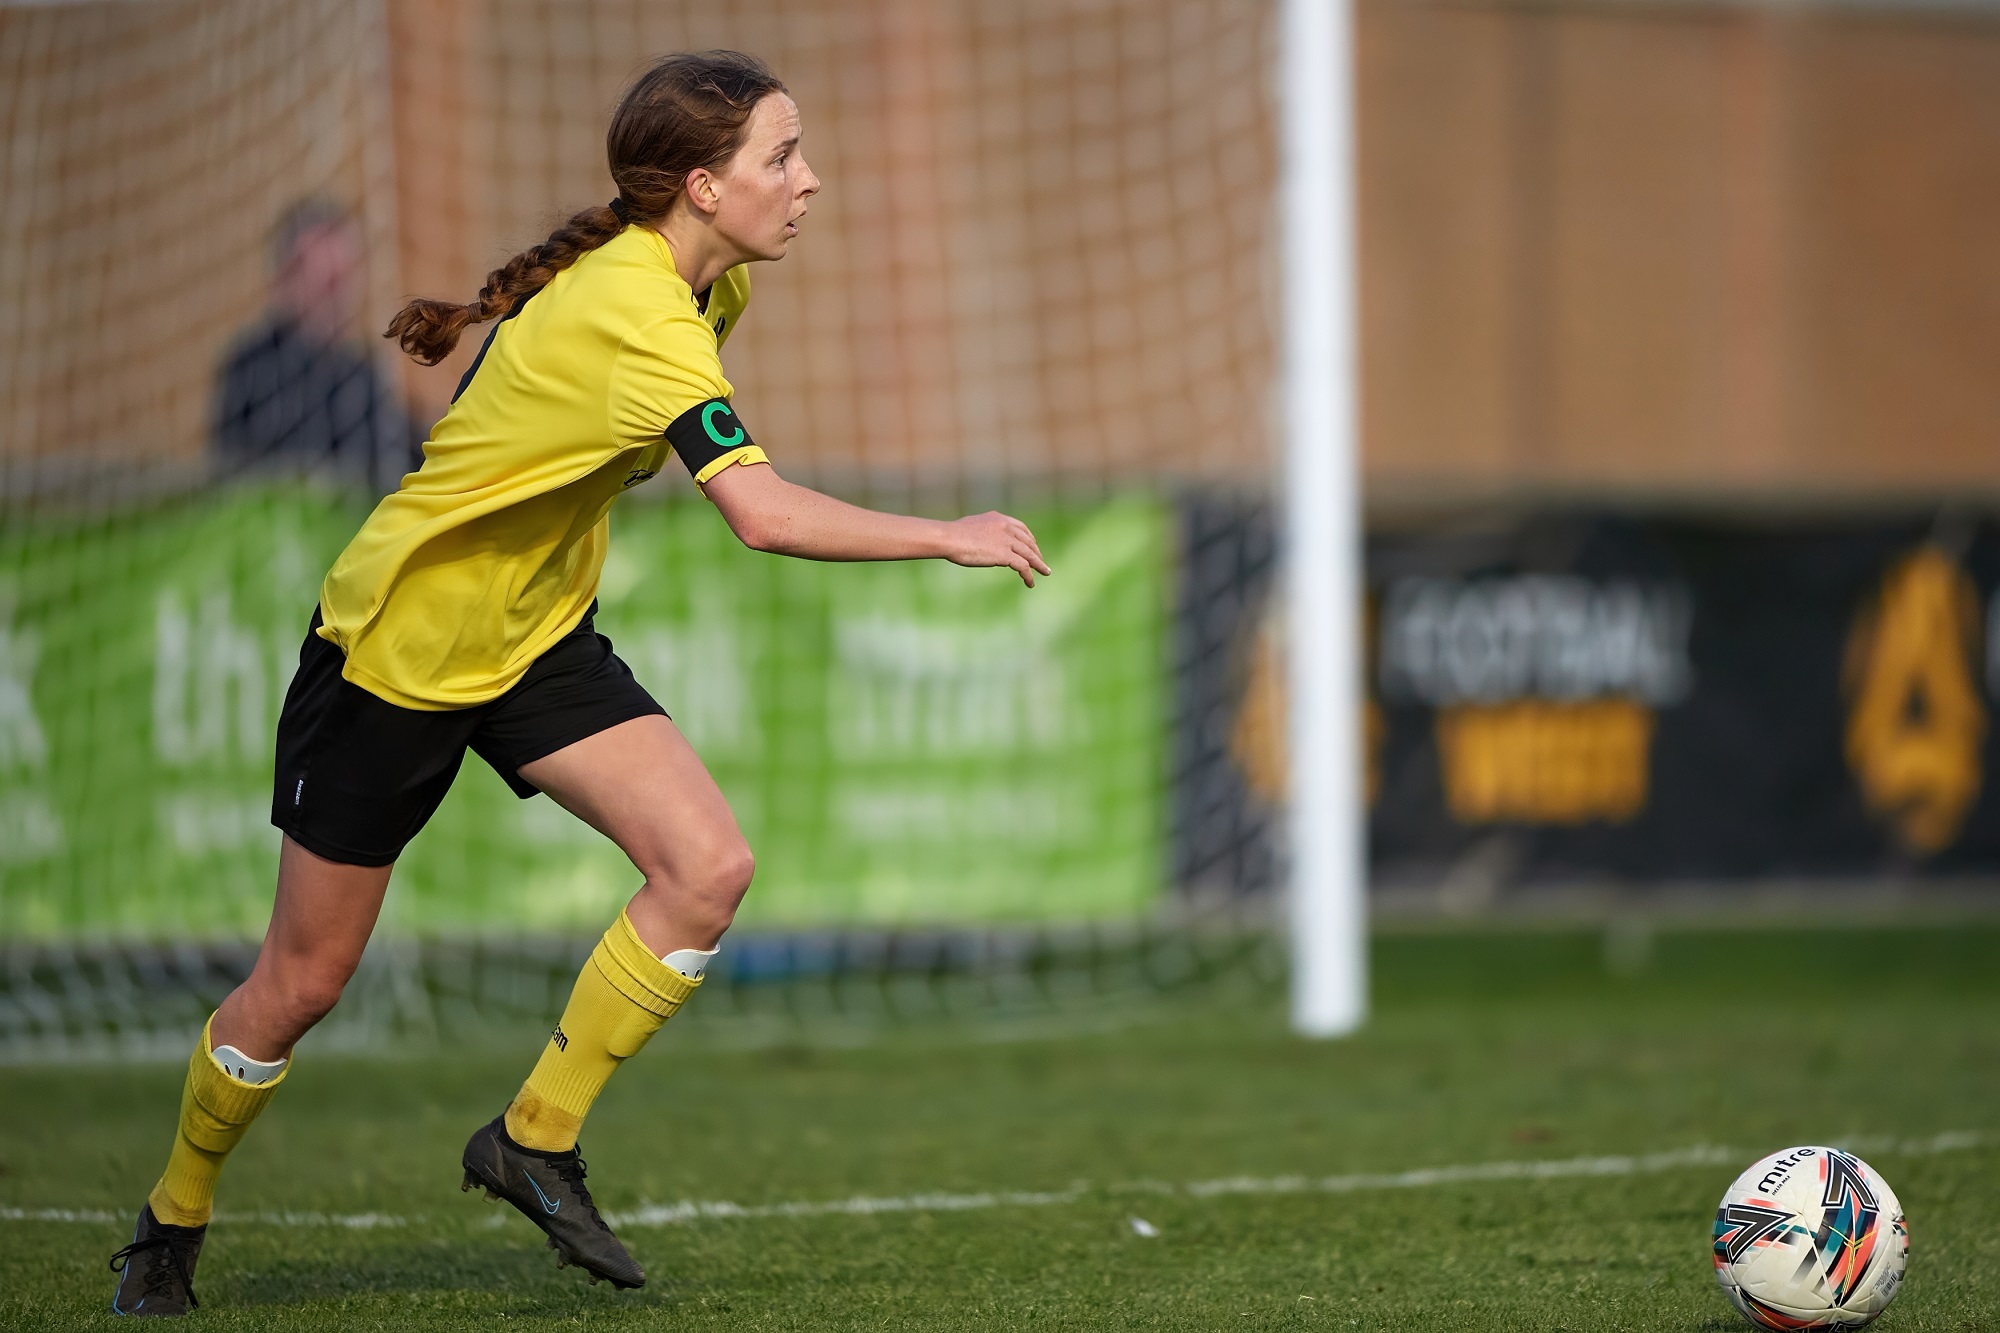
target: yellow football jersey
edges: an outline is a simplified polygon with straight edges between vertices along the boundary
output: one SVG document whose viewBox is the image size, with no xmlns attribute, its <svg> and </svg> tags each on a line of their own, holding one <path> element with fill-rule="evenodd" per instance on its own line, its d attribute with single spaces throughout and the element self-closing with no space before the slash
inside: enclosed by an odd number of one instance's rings
<svg viewBox="0 0 2000 1333">
<path fill-rule="evenodd" d="M 517 682 L 536 658 L 579 624 L 595 596 L 606 549 L 609 508 L 619 493 L 653 476 L 677 447 L 700 482 L 734 463 L 765 461 L 732 413 L 718 351 L 747 304 L 750 283 L 742 266 L 727 271 L 699 306 L 659 232 L 635 225 L 559 274 L 498 324 L 425 447 L 425 463 L 380 503 L 334 564 L 321 587 L 322 635 L 343 649 L 346 678 L 392 704 L 425 711 L 466 707 L 494 699 Z"/>
</svg>

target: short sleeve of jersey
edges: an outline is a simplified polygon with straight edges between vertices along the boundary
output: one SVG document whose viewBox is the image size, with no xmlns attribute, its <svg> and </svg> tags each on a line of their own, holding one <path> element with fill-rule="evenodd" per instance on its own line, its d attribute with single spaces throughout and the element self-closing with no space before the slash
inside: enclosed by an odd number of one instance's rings
<svg viewBox="0 0 2000 1333">
<path fill-rule="evenodd" d="M 693 407 L 708 400 L 733 396 L 733 389 L 723 375 L 714 333 L 693 310 L 662 318 L 630 335 L 619 349 L 610 379 L 608 410 L 610 428 L 621 445 L 630 448 L 651 446 L 665 435 L 669 426 Z"/>
</svg>

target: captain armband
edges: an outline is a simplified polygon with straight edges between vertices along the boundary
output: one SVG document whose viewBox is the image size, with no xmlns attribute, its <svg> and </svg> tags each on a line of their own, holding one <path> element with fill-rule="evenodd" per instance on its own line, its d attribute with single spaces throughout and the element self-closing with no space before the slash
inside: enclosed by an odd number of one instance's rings
<svg viewBox="0 0 2000 1333">
<path fill-rule="evenodd" d="M 699 487 L 731 465 L 769 462 L 766 455 L 751 439 L 745 427 L 726 399 L 714 398 L 698 404 L 681 414 L 667 429 L 666 438 Z"/>
</svg>

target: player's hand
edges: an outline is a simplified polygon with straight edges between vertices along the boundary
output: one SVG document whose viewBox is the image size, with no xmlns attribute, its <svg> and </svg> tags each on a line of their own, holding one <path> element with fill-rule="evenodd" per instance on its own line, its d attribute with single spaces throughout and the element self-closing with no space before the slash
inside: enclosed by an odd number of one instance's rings
<svg viewBox="0 0 2000 1333">
<path fill-rule="evenodd" d="M 968 567 L 1007 567 L 1013 569 L 1030 589 L 1035 586 L 1035 574 L 1049 575 L 1053 572 L 1042 556 L 1034 535 L 1024 523 L 998 511 L 960 518 L 947 525 L 947 548 L 944 557 L 956 564 Z"/>
</svg>

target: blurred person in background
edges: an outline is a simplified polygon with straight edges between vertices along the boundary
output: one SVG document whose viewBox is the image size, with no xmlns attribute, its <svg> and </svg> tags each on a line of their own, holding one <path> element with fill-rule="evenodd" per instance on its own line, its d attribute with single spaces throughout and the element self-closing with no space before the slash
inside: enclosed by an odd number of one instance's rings
<svg viewBox="0 0 2000 1333">
<path fill-rule="evenodd" d="M 328 199 L 309 196 L 286 209 L 272 236 L 273 278 L 266 312 L 233 342 L 218 379 L 213 433 L 217 474 L 223 476 L 270 472 L 327 474 L 383 492 L 394 490 L 403 474 L 422 465 L 422 437 L 354 334 L 363 301 L 365 248 L 352 213 Z"/>
</svg>

